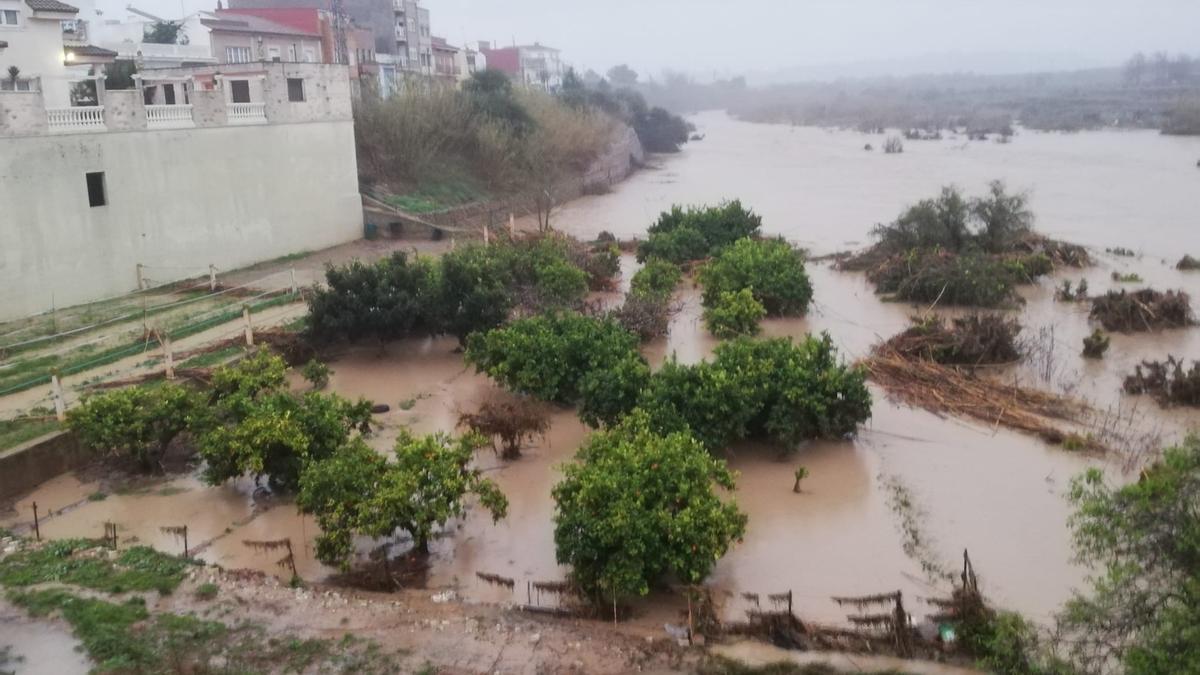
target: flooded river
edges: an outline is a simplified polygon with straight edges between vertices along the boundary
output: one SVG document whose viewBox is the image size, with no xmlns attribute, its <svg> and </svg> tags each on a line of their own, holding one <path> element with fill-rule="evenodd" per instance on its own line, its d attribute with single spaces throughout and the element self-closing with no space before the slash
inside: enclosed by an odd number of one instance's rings
<svg viewBox="0 0 1200 675">
<path fill-rule="evenodd" d="M 915 617 L 928 609 L 919 599 L 948 591 L 948 585 L 924 568 L 954 572 L 968 548 L 986 594 L 998 604 L 1045 622 L 1086 576 L 1072 561 L 1064 494 L 1073 475 L 1097 465 L 1118 480 L 1131 476 L 1126 455 L 1102 458 L 1063 451 L 1025 435 L 896 405 L 875 387 L 873 417 L 854 441 L 813 443 L 783 457 L 774 449 L 739 445 L 725 455 L 740 476 L 734 497 L 750 517 L 745 539 L 719 563 L 709 582 L 733 618 L 747 608 L 740 594 L 793 592 L 798 614 L 821 622 L 842 623 L 845 613 L 829 597 L 902 590 Z M 575 201 L 559 212 L 557 227 L 583 237 L 607 230 L 621 237 L 637 236 L 671 203 L 704 203 L 737 196 L 764 216 L 764 227 L 820 254 L 867 244 L 870 228 L 951 181 L 974 193 L 997 177 L 1030 192 L 1040 231 L 1096 248 L 1097 266 L 1085 272 L 1094 293 L 1111 288 L 1111 271 L 1136 272 L 1157 288 L 1182 288 L 1200 298 L 1200 274 L 1185 275 L 1168 266 L 1186 250 L 1199 255 L 1200 139 L 1165 138 L 1146 131 L 1065 135 L 1021 133 L 1008 145 L 951 140 L 907 143 L 903 156 L 886 156 L 861 149 L 881 139 L 856 133 L 738 123 L 715 113 L 695 118 L 707 139 L 616 187 L 612 194 Z M 191 477 L 145 491 L 88 501 L 96 486 L 63 476 L 19 503 L 21 521 L 34 498 L 45 508 L 66 510 L 42 524 L 48 536 L 99 535 L 106 520 L 119 523 L 123 537 L 173 551 L 181 545 L 158 528 L 187 522 L 200 558 L 229 567 L 250 567 L 282 575 L 271 560 L 244 547 L 242 540 L 289 537 L 296 543 L 299 572 L 310 581 L 330 574 L 311 555 L 315 524 L 287 504 L 260 500 L 249 484 L 207 488 Z M 478 461 L 510 499 L 509 517 L 494 527 L 486 514 L 472 513 L 435 542 L 426 584 L 482 601 L 526 601 L 526 582 L 562 579 L 553 549 L 551 488 L 588 432 L 571 411 L 561 410 L 548 434 L 515 462 L 504 463 L 485 451 Z M 1142 359 L 1167 354 L 1200 359 L 1200 329 L 1115 337 L 1104 362 L 1088 364 L 1079 355 L 1081 338 L 1091 331 L 1084 307 L 1053 302 L 1052 284 L 1085 276 L 1076 270 L 1022 291 L 1028 302 L 1018 314 L 1036 357 L 1004 374 L 1027 384 L 1083 397 L 1102 413 L 1096 427 L 1121 421 L 1170 442 L 1200 424 L 1195 412 L 1159 409 L 1151 400 L 1121 396 L 1120 378 Z M 494 386 L 464 364 L 453 339 L 407 341 L 351 351 L 334 362 L 331 390 L 392 405 L 372 443 L 385 451 L 403 425 L 420 432 L 454 431 L 459 413 L 471 410 Z M 797 336 L 828 330 L 848 361 L 865 356 L 873 344 L 905 328 L 912 307 L 879 301 L 863 277 L 813 264 L 815 303 L 808 318 L 764 322 L 765 335 Z M 716 344 L 700 322 L 699 291 L 686 287 L 669 336 L 645 348 L 655 366 L 672 353 L 685 363 L 707 358 Z M 515 592 L 489 586 L 474 577 L 480 571 L 515 579 Z M 802 494 L 792 493 L 792 473 L 801 464 L 810 470 Z M 1109 246 L 1125 246 L 1141 254 L 1130 259 L 1102 253 Z M 622 262 L 627 279 L 637 265 L 629 257 Z"/>
</svg>

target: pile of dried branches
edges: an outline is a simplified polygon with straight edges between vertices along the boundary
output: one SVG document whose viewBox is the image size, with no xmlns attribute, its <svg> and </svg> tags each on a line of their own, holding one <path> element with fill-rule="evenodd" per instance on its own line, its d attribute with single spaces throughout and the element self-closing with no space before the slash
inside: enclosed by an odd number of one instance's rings
<svg viewBox="0 0 1200 675">
<path fill-rule="evenodd" d="M 1166 361 L 1145 361 L 1135 368 L 1135 372 L 1127 377 L 1124 382 L 1124 390 L 1131 394 L 1149 394 L 1162 406 L 1179 405 L 1200 406 L 1200 361 L 1194 361 L 1191 368 L 1187 369 L 1183 360 L 1168 356 Z"/>
<path fill-rule="evenodd" d="M 498 453 L 503 459 L 510 460 L 521 457 L 521 446 L 538 436 L 544 435 L 550 426 L 548 412 L 544 405 L 530 398 L 503 391 L 496 391 L 473 413 L 460 414 L 459 425 L 492 439 L 494 451 L 496 437 L 501 441 L 501 449 Z"/>
<path fill-rule="evenodd" d="M 910 359 L 921 359 L 949 365 L 991 365 L 1012 363 L 1020 358 L 1016 337 L 1022 328 L 1018 322 L 998 314 L 972 314 L 967 316 L 953 319 L 948 323 L 942 318 L 934 315 L 926 318 L 913 317 L 911 327 L 887 341 L 884 346 Z"/>
<path fill-rule="evenodd" d="M 963 367 L 945 365 L 910 357 L 883 344 L 864 363 L 870 377 L 899 400 L 938 413 L 947 413 L 1034 434 L 1051 444 L 1061 444 L 1071 437 L 1088 449 L 1106 450 L 1098 441 L 1090 438 L 1082 439 L 1055 422 L 1082 425 L 1089 410 L 1081 403 L 1055 394 L 1004 383 Z"/>
<path fill-rule="evenodd" d="M 1134 292 L 1120 291 L 1110 291 L 1104 295 L 1093 298 L 1090 317 L 1099 321 L 1106 330 L 1121 332 L 1150 331 L 1159 329 L 1185 327 L 1196 323 L 1191 310 L 1189 296 L 1182 291 L 1170 291 L 1162 292 L 1151 289 L 1143 289 Z"/>
</svg>

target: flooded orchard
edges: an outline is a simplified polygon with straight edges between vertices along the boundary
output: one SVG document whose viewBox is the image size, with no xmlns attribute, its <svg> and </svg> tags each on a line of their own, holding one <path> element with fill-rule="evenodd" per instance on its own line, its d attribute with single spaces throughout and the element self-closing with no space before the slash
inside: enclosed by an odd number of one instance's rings
<svg viewBox="0 0 1200 675">
<path fill-rule="evenodd" d="M 1164 258 L 1180 256 L 1180 242 L 1200 246 L 1193 219 L 1200 206 L 1196 163 L 1200 140 L 1162 137 L 1150 132 L 1102 132 L 1071 135 L 1020 133 L 1010 145 L 952 139 L 910 143 L 898 157 L 862 150 L 874 137 L 852 132 L 735 122 L 721 114 L 702 114 L 694 121 L 707 138 L 617 186 L 613 193 L 572 202 L 557 213 L 556 227 L 581 238 L 608 231 L 622 238 L 639 235 L 670 204 L 709 203 L 736 197 L 763 216 L 764 229 L 822 254 L 866 245 L 871 227 L 952 182 L 972 192 L 996 178 L 1030 192 L 1039 231 L 1091 247 L 1098 264 L 1082 271 L 1066 270 L 1021 291 L 1027 302 L 1017 313 L 1031 358 L 1004 370 L 1004 378 L 1086 399 L 1096 411 L 1095 429 L 1137 428 L 1147 445 L 1172 442 L 1200 423 L 1197 413 L 1159 408 L 1151 399 L 1121 394 L 1121 380 L 1141 359 L 1200 355 L 1200 329 L 1114 336 L 1108 359 L 1092 363 L 1079 356 L 1080 340 L 1090 332 L 1086 306 L 1054 302 L 1054 284 L 1086 277 L 1094 292 L 1118 286 L 1110 274 L 1135 272 L 1151 287 L 1200 293 L 1200 275 L 1177 272 Z M 994 603 L 1045 622 L 1086 576 L 1072 561 L 1065 494 L 1071 478 L 1092 465 L 1124 478 L 1137 463 L 1126 450 L 1103 458 L 1048 446 L 1036 437 L 899 405 L 873 385 L 873 417 L 853 441 L 810 443 L 791 453 L 751 444 L 736 445 L 724 456 L 740 476 L 734 497 L 750 517 L 745 539 L 720 561 L 709 581 L 731 618 L 750 608 L 742 595 L 793 592 L 799 616 L 836 624 L 847 614 L 830 597 L 903 590 L 917 616 L 926 610 L 916 599 L 945 591 L 967 548 Z M 95 485 L 64 475 L 21 500 L 9 522 L 28 522 L 31 501 L 54 513 L 41 524 L 45 537 L 98 536 L 106 521 L 119 524 L 121 537 L 171 551 L 183 545 L 160 527 L 188 524 L 195 556 L 228 568 L 248 567 L 286 577 L 273 558 L 245 547 L 243 540 L 289 537 L 296 545 L 297 571 L 309 581 L 333 574 L 313 557 L 314 521 L 298 516 L 293 505 L 258 494 L 248 480 L 210 488 L 194 477 L 178 478 L 143 490 L 97 497 Z M 495 526 L 488 515 L 474 510 L 435 540 L 423 583 L 481 601 L 525 600 L 526 582 L 561 580 L 566 572 L 554 559 L 551 489 L 589 431 L 570 409 L 555 410 L 549 431 L 510 463 L 482 450 L 477 464 L 509 497 L 509 515 Z M 398 430 L 455 432 L 459 414 L 474 409 L 496 386 L 465 363 L 453 337 L 352 348 L 333 360 L 329 390 L 390 405 L 370 443 L 381 452 L 390 448 Z M 808 266 L 816 297 L 807 318 L 765 320 L 763 334 L 773 337 L 828 331 L 846 361 L 864 358 L 874 344 L 902 330 L 920 308 L 880 301 L 863 276 L 816 262 Z M 643 348 L 653 367 L 671 355 L 688 364 L 705 359 L 718 343 L 704 328 L 697 288 L 680 291 L 669 336 Z M 478 572 L 514 579 L 514 592 L 479 581 Z M 796 467 L 810 471 L 799 494 L 791 490 Z M 1106 255 L 1104 248 L 1133 247 L 1134 257 Z M 625 284 L 637 265 L 628 255 L 621 261 Z"/>
</svg>

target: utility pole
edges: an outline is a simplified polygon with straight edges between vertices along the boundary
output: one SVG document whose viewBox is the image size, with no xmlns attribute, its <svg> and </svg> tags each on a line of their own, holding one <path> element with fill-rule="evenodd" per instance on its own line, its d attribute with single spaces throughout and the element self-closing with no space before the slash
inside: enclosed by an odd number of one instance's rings
<svg viewBox="0 0 1200 675">
<path fill-rule="evenodd" d="M 331 8 L 333 15 L 334 38 L 335 46 L 334 61 L 339 64 L 349 65 L 348 50 L 346 34 L 346 18 L 344 12 L 343 0 L 331 0 Z"/>
</svg>

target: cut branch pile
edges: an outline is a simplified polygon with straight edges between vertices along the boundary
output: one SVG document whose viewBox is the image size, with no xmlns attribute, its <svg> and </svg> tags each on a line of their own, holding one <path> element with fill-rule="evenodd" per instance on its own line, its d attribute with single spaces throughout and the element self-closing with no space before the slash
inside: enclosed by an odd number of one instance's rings
<svg viewBox="0 0 1200 675">
<path fill-rule="evenodd" d="M 522 445 L 545 433 L 549 428 L 548 410 L 544 405 L 527 397 L 497 391 L 474 412 L 460 415 L 459 424 L 491 439 L 495 450 L 495 438 L 499 439 L 502 447 L 498 453 L 504 459 L 516 459 L 520 457 Z"/>
<path fill-rule="evenodd" d="M 910 328 L 888 340 L 885 347 L 910 359 L 926 360 L 949 365 L 992 365 L 1012 363 L 1020 358 L 1016 339 L 1021 327 L 1016 321 L 997 314 L 974 314 L 959 318 L 954 318 L 948 323 L 941 317 L 933 316 L 923 319 L 914 317 Z"/>
<path fill-rule="evenodd" d="M 1057 422 L 1082 424 L 1089 410 L 1083 404 L 1055 394 L 1003 383 L 963 367 L 950 366 L 909 357 L 885 345 L 879 348 L 864 363 L 872 380 L 885 388 L 891 395 L 908 404 L 924 408 L 933 412 L 972 418 L 991 425 L 1002 426 L 1034 434 L 1051 444 L 1061 444 L 1070 439 L 1088 449 L 1107 450 L 1099 442 L 1091 438 L 1079 439 L 1077 434 L 1063 429 Z"/>
<path fill-rule="evenodd" d="M 1183 360 L 1168 356 L 1166 361 L 1145 361 L 1135 368 L 1135 372 L 1127 377 L 1124 382 L 1124 390 L 1131 394 L 1149 394 L 1162 406 L 1181 405 L 1200 407 L 1200 361 L 1194 361 L 1191 368 L 1187 369 Z"/>
<path fill-rule="evenodd" d="M 1162 292 L 1151 289 L 1143 289 L 1134 292 L 1120 291 L 1111 291 L 1092 300 L 1091 318 L 1099 321 L 1106 330 L 1120 332 L 1150 331 L 1167 328 L 1176 328 L 1194 325 L 1196 321 L 1191 309 L 1189 296 L 1181 291 L 1170 291 Z"/>
</svg>

